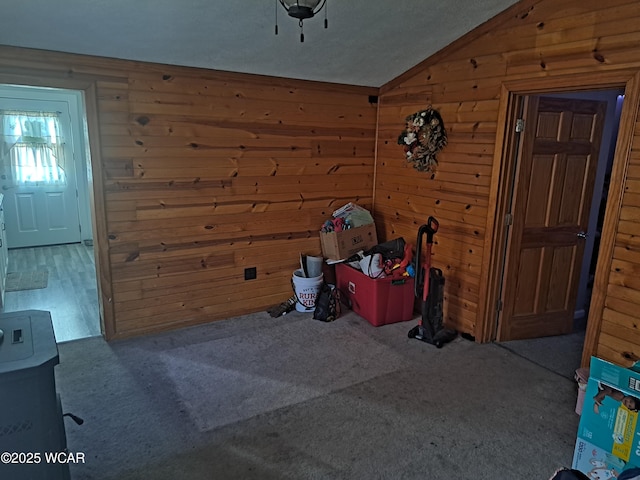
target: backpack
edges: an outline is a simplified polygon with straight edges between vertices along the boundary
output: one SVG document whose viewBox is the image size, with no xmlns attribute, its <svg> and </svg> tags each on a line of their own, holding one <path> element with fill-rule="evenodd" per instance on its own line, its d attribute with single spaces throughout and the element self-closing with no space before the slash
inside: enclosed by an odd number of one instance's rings
<svg viewBox="0 0 640 480">
<path fill-rule="evenodd" d="M 342 298 L 337 287 L 324 282 L 321 287 L 320 291 L 317 296 L 313 318 L 321 321 L 328 322 L 336 320 L 341 315 L 341 302 Z"/>
</svg>

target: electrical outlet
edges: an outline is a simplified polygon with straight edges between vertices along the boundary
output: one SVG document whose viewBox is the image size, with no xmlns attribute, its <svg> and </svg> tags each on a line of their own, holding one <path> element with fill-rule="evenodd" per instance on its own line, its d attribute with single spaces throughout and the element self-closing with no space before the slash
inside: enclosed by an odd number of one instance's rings
<svg viewBox="0 0 640 480">
<path fill-rule="evenodd" d="M 251 267 L 249 268 L 245 268 L 244 273 L 244 279 L 247 280 L 256 279 L 257 277 L 257 272 L 256 267 Z"/>
</svg>

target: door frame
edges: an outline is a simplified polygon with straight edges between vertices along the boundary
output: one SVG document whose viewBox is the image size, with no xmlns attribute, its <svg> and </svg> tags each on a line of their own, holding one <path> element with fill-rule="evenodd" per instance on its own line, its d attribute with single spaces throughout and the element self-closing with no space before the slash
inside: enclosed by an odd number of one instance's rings
<svg viewBox="0 0 640 480">
<path fill-rule="evenodd" d="M 497 336 L 498 302 L 501 296 L 502 274 L 504 263 L 504 253 L 507 231 L 504 220 L 511 197 L 511 180 L 518 137 L 515 133 L 515 124 L 521 97 L 528 95 L 624 88 L 625 100 L 622 108 L 618 136 L 615 148 L 609 193 L 604 218 L 582 358 L 582 365 L 587 366 L 592 355 L 596 352 L 601 325 L 615 239 L 629 161 L 634 126 L 640 98 L 640 72 L 633 70 L 621 70 L 587 75 L 583 73 L 564 76 L 519 80 L 503 83 L 501 87 L 499 112 L 497 124 L 505 128 L 497 130 L 489 199 L 495 210 L 487 221 L 483 265 L 487 280 L 481 287 L 476 330 L 476 338 L 481 342 L 492 342 Z"/>
<path fill-rule="evenodd" d="M 80 91 L 83 95 L 87 126 L 89 174 L 91 178 L 91 189 L 89 193 L 89 200 L 94 242 L 94 251 L 101 330 L 104 337 L 109 340 L 115 336 L 115 318 L 113 306 L 113 289 L 109 251 L 105 199 L 103 163 L 101 157 L 99 120 L 98 115 L 97 81 L 102 80 L 123 81 L 116 77 L 112 78 L 103 76 L 96 78 L 80 75 L 76 77 L 57 76 L 49 71 L 37 71 L 33 69 L 28 69 L 23 72 L 9 73 L 0 73 L 0 84 L 56 88 Z"/>
</svg>

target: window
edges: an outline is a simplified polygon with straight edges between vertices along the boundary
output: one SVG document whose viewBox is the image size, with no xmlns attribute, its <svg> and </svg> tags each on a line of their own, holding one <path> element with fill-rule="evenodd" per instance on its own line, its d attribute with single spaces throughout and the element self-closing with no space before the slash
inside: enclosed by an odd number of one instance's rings
<svg viewBox="0 0 640 480">
<path fill-rule="evenodd" d="M 44 112 L 10 111 L 0 111 L 1 127 L 0 136 L 1 146 L 0 155 L 3 170 L 10 173 L 12 184 L 17 186 L 26 185 L 66 185 L 64 143 L 60 133 L 59 112 Z"/>
</svg>

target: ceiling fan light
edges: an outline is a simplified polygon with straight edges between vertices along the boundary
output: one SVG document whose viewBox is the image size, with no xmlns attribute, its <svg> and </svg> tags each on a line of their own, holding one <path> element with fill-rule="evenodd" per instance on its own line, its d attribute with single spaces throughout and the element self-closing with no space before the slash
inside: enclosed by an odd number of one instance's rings
<svg viewBox="0 0 640 480">
<path fill-rule="evenodd" d="M 290 8 L 292 6 L 296 6 L 305 7 L 309 8 L 313 10 L 321 3 L 321 0 L 283 0 L 282 2 L 286 8 Z"/>
<path fill-rule="evenodd" d="M 304 43 L 303 20 L 312 18 L 324 8 L 325 14 L 324 25 L 325 29 L 328 27 L 327 12 L 326 6 L 327 0 L 275 0 L 276 12 L 275 34 L 278 35 L 278 24 L 277 19 L 278 7 L 278 3 L 286 10 L 289 16 L 298 19 L 300 30 L 300 41 Z"/>
<path fill-rule="evenodd" d="M 289 16 L 300 19 L 306 19 L 311 18 L 321 9 L 315 10 L 322 1 L 323 0 L 280 0 L 280 2 L 287 11 Z"/>
</svg>

